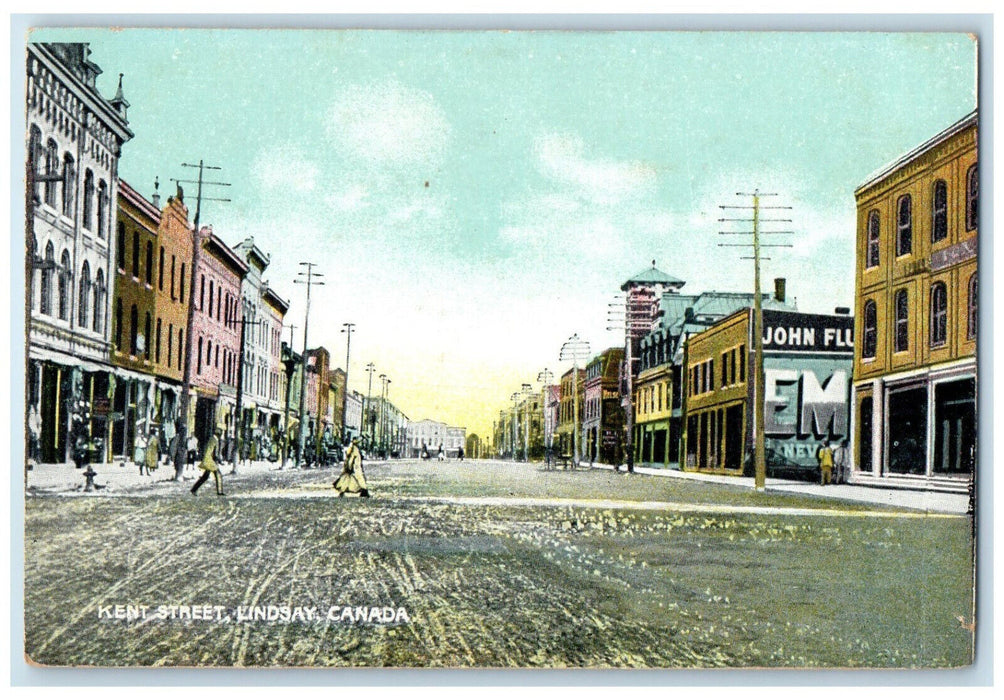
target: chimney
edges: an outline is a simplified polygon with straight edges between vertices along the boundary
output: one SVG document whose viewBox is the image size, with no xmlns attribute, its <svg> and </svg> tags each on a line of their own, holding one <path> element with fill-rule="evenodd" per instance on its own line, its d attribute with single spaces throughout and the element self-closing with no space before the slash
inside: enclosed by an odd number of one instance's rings
<svg viewBox="0 0 1004 700">
<path fill-rule="evenodd" d="M 155 191 L 152 197 L 152 203 L 159 212 L 160 208 L 159 182 L 159 178 L 155 176 Z"/>
<path fill-rule="evenodd" d="M 786 296 L 786 282 L 785 278 L 774 278 L 774 297 L 777 302 L 784 303 Z"/>
</svg>

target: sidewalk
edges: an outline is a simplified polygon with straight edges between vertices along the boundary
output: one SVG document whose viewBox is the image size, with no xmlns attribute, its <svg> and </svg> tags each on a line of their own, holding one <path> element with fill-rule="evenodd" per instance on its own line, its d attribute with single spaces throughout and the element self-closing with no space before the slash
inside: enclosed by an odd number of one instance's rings
<svg viewBox="0 0 1004 700">
<path fill-rule="evenodd" d="M 817 483 L 771 478 L 766 478 L 765 490 L 770 493 L 788 493 L 835 500 L 898 507 L 930 512 L 966 514 L 969 503 L 969 494 L 961 494 L 841 484 L 823 486 Z M 635 473 L 664 477 L 685 479 L 736 486 L 753 490 L 755 483 L 754 477 L 746 477 L 686 472 L 676 469 L 656 468 L 636 466 Z M 612 465 L 594 464 L 592 468 L 613 470 Z M 621 464 L 621 472 L 626 468 Z"/>
</svg>

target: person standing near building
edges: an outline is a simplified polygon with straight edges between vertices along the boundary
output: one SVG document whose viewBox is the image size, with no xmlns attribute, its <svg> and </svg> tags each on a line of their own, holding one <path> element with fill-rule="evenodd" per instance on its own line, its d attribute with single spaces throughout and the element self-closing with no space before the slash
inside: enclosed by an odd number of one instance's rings
<svg viewBox="0 0 1004 700">
<path fill-rule="evenodd" d="M 198 490 L 208 479 L 211 473 L 214 479 L 216 488 L 216 492 L 218 496 L 224 496 L 221 476 L 215 453 L 219 444 L 219 438 L 223 432 L 218 427 L 211 438 L 207 441 L 206 448 L 199 466 L 202 471 L 202 475 L 195 483 L 191 489 L 191 494 L 196 495 Z"/>
<path fill-rule="evenodd" d="M 147 475 L 151 475 L 159 467 L 159 441 L 156 427 L 150 428 L 150 435 L 148 439 L 144 456 L 144 464 Z M 141 476 L 143 472 L 142 466 L 140 470 Z"/>
<path fill-rule="evenodd" d="M 824 439 L 817 452 L 817 456 L 820 472 L 820 484 L 825 485 L 832 484 L 832 473 L 834 462 L 834 456 L 833 449 L 830 447 L 828 439 Z"/>
<path fill-rule="evenodd" d="M 833 453 L 834 469 L 834 483 L 839 484 L 847 483 L 847 473 L 849 469 L 849 458 L 848 441 L 845 439 L 839 442 Z"/>
<path fill-rule="evenodd" d="M 362 457 L 358 446 L 359 438 L 354 436 L 345 455 L 342 472 L 338 479 L 333 483 L 333 487 L 339 492 L 339 497 L 343 497 L 347 493 L 357 493 L 364 498 L 370 497 L 362 465 Z"/>
<path fill-rule="evenodd" d="M 28 420 L 29 442 L 29 462 L 34 463 L 39 463 L 41 423 L 41 418 L 37 407 L 33 405 L 30 410 Z"/>
</svg>

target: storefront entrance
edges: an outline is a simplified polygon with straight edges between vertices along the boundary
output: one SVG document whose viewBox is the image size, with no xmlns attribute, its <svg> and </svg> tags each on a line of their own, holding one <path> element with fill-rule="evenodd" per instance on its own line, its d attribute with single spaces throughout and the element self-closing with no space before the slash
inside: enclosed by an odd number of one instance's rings
<svg viewBox="0 0 1004 700">
<path fill-rule="evenodd" d="M 972 474 L 974 470 L 976 446 L 976 423 L 975 378 L 954 381 L 935 384 L 935 408 L 933 470 L 935 474 Z"/>
</svg>

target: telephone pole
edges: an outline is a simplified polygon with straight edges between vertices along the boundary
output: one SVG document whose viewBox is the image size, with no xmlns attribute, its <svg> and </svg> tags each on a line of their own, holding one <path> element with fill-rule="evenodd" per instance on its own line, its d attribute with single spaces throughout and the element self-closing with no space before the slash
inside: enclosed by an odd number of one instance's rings
<svg viewBox="0 0 1004 700">
<path fill-rule="evenodd" d="M 746 244 L 719 243 L 718 247 L 752 247 L 754 255 L 741 257 L 741 259 L 754 261 L 754 292 L 752 352 L 754 383 L 753 404 L 754 420 L 753 424 L 755 484 L 755 489 L 760 492 L 765 489 L 766 470 L 765 455 L 764 410 L 765 412 L 763 348 L 763 316 L 760 286 L 760 262 L 771 258 L 761 258 L 761 248 L 791 248 L 792 244 L 763 244 L 760 240 L 760 235 L 775 234 L 791 234 L 793 231 L 760 231 L 760 222 L 791 222 L 791 219 L 760 219 L 760 209 L 791 210 L 791 206 L 761 206 L 759 198 L 777 196 L 777 193 L 763 193 L 756 189 L 751 193 L 737 192 L 736 196 L 753 198 L 752 206 L 718 205 L 722 209 L 752 210 L 752 218 L 720 218 L 718 222 L 737 222 L 752 223 L 752 231 L 719 231 L 719 235 L 752 235 L 752 243 Z"/>
<path fill-rule="evenodd" d="M 368 390 L 366 403 L 362 418 L 361 432 L 366 425 L 369 425 L 368 437 L 366 447 L 368 449 L 372 449 L 375 430 L 375 416 L 372 417 L 372 408 L 371 404 L 372 398 L 372 385 L 373 375 L 376 369 L 374 362 L 369 362 L 365 369 L 369 376 L 368 381 Z"/>
<path fill-rule="evenodd" d="M 292 380 L 295 369 L 295 364 L 293 358 L 293 337 L 295 325 L 288 325 L 290 331 L 289 358 L 284 361 L 284 368 L 287 381 L 285 393 L 284 422 L 284 428 L 282 452 L 282 460 L 280 464 L 280 470 L 285 468 L 289 446 L 289 421 L 290 397 L 292 386 Z"/>
<path fill-rule="evenodd" d="M 342 324 L 343 326 L 342 333 L 346 333 L 346 353 L 345 376 L 345 386 L 343 391 L 342 406 L 342 439 L 343 445 L 347 440 L 348 436 L 346 415 L 349 377 L 350 347 L 351 337 L 355 324 L 346 322 Z"/>
<path fill-rule="evenodd" d="M 554 375 L 546 366 L 542 371 L 538 373 L 537 381 L 542 383 L 542 398 L 543 422 L 542 426 L 543 432 L 543 443 L 545 455 L 545 466 L 550 468 L 552 453 L 551 455 L 553 432 L 553 426 L 550 425 L 550 412 L 548 404 L 549 387 L 553 381 Z"/>
<path fill-rule="evenodd" d="M 523 382 L 521 394 L 524 404 L 524 462 L 529 463 L 529 444 L 530 404 L 530 398 L 533 394 L 531 384 Z"/>
<path fill-rule="evenodd" d="M 202 190 L 204 185 L 211 185 L 229 187 L 231 183 L 204 181 L 204 170 L 222 170 L 219 166 L 206 165 L 201 158 L 198 164 L 181 163 L 182 167 L 198 168 L 198 177 L 196 181 L 174 179 L 180 190 L 180 182 L 197 182 L 196 210 L 194 215 L 192 232 L 193 240 L 193 256 L 191 262 L 189 292 L 187 310 L 184 365 L 181 397 L 179 411 L 180 423 L 178 427 L 175 457 L 175 480 L 180 480 L 184 467 L 187 450 L 187 434 L 191 392 L 191 357 L 193 344 L 194 308 L 191 296 L 195 288 L 196 274 L 201 258 L 202 239 L 199 226 L 200 222 L 201 204 L 203 200 L 212 201 L 229 202 L 231 199 L 203 197 Z M 181 283 L 186 283 L 183 277 Z"/>
<path fill-rule="evenodd" d="M 310 306 L 310 293 L 313 285 L 323 286 L 324 282 L 318 279 L 324 275 L 314 271 L 315 263 L 309 262 L 300 262 L 299 264 L 306 267 L 306 272 L 302 271 L 297 274 L 300 279 L 295 279 L 294 284 L 306 284 L 306 300 L 303 342 L 303 352 L 301 356 L 301 383 L 299 407 L 300 419 L 298 434 L 298 446 L 296 466 L 300 468 L 303 457 L 305 444 L 307 421 L 306 411 L 307 367 L 308 330 Z"/>
<path fill-rule="evenodd" d="M 573 468 L 577 468 L 579 463 L 579 446 L 581 438 L 579 434 L 578 403 L 578 367 L 579 361 L 588 359 L 590 348 L 589 342 L 581 339 L 576 332 L 563 344 L 559 356 L 559 361 L 573 360 Z"/>
</svg>

